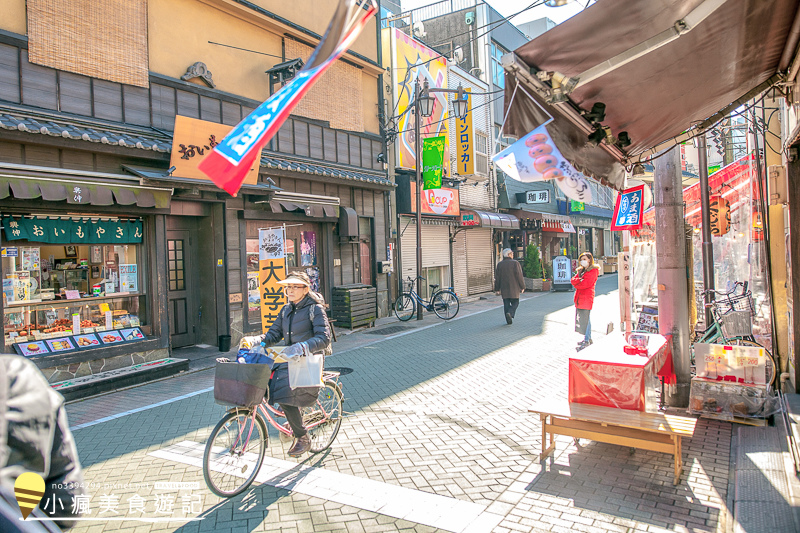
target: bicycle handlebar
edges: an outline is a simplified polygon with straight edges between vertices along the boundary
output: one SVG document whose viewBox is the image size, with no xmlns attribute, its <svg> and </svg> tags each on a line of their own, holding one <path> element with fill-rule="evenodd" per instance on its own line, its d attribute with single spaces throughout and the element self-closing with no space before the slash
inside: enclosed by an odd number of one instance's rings
<svg viewBox="0 0 800 533">
<path fill-rule="evenodd" d="M 733 286 L 730 291 L 720 291 L 713 289 L 708 289 L 703 291 L 704 296 L 706 294 L 713 293 L 717 295 L 726 296 L 731 296 L 737 292 L 738 287 L 742 286 L 742 295 L 747 293 L 748 282 L 735 282 Z"/>
</svg>

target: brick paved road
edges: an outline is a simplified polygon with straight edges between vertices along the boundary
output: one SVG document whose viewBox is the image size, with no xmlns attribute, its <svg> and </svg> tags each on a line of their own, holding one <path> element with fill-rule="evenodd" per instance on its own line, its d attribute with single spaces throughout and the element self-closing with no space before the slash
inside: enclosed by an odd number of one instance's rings
<svg viewBox="0 0 800 533">
<path fill-rule="evenodd" d="M 305 462 L 331 472 L 387 484 L 470 503 L 489 518 L 499 515 L 494 531 L 724 531 L 728 527 L 727 502 L 731 432 L 729 424 L 701 420 L 694 438 L 684 443 L 687 472 L 681 485 L 673 488 L 671 456 L 598 443 L 557 438 L 557 453 L 543 465 L 538 460 L 540 427 L 538 419 L 525 411 L 532 402 L 547 397 L 566 397 L 567 359 L 579 338 L 573 331 L 572 293 L 548 293 L 522 301 L 514 324 L 508 327 L 497 308 L 339 354 L 329 364 L 355 370 L 342 378 L 348 413 L 333 449 Z M 203 517 L 195 522 L 81 522 L 73 529 L 76 533 L 110 531 L 295 531 L 434 531 L 431 527 L 354 506 L 296 491 L 261 483 L 233 500 L 220 500 L 207 490 L 198 467 L 147 455 L 184 441 L 203 442 L 224 411 L 207 392 L 179 401 L 77 430 L 75 436 L 92 498 L 91 516 L 130 518 L 129 499 L 136 493 L 147 501 L 143 517 Z M 161 401 L 165 398 L 212 386 L 212 372 L 203 372 L 150 385 L 150 400 L 132 397 L 130 391 L 104 396 L 106 409 L 126 410 Z M 597 337 L 607 322 L 618 323 L 616 278 L 601 277 L 592 319 Z M 200 489 L 179 492 L 153 488 L 155 481 L 199 482 Z M 79 403 L 68 407 L 73 425 L 84 423 L 102 411 L 87 412 Z M 160 493 L 175 499 L 173 513 L 157 513 L 155 499 Z M 273 436 L 267 454 L 285 460 L 285 447 Z M 104 493 L 106 508 L 118 498 L 117 516 L 108 510 L 100 516 Z M 145 486 L 112 487 L 112 483 Z M 454 524 L 443 529 L 461 530 Z"/>
</svg>

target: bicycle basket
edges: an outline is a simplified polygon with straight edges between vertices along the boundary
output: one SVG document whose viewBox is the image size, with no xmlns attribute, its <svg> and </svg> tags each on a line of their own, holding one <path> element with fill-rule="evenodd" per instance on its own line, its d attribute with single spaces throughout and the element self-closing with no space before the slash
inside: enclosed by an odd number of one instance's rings
<svg viewBox="0 0 800 533">
<path fill-rule="evenodd" d="M 216 403 L 227 406 L 252 407 L 259 404 L 265 395 L 268 386 L 271 373 L 271 365 L 265 364 L 243 364 L 218 360 L 216 364 L 214 384 L 214 398 Z"/>
<path fill-rule="evenodd" d="M 743 337 L 752 335 L 752 328 L 751 313 L 749 309 L 740 311 L 733 310 L 719 316 L 719 320 L 723 336 L 726 338 Z"/>
</svg>

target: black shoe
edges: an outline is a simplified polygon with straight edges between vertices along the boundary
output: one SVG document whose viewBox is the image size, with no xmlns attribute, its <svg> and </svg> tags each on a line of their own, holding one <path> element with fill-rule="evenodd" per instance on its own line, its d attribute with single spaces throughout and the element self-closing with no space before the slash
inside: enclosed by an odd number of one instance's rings
<svg viewBox="0 0 800 533">
<path fill-rule="evenodd" d="M 505 312 L 505 316 L 507 324 L 512 324 L 513 320 L 511 314 L 507 312 L 506 314 Z"/>
<path fill-rule="evenodd" d="M 296 439 L 293 445 L 287 452 L 290 457 L 298 457 L 304 454 L 310 450 L 310 440 L 307 434 Z"/>
</svg>

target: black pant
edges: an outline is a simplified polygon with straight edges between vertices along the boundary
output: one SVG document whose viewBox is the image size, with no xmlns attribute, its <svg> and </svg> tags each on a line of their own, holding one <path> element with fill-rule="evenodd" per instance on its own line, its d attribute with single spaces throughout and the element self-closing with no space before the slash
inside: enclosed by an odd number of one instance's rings
<svg viewBox="0 0 800 533">
<path fill-rule="evenodd" d="M 282 409 L 289 424 L 292 429 L 295 438 L 299 438 L 307 434 L 307 432 L 303 425 L 302 416 L 299 408 L 295 406 L 285 405 L 281 404 L 280 406 Z"/>
<path fill-rule="evenodd" d="M 508 313 L 513 318 L 515 317 L 515 313 L 517 308 L 519 304 L 519 298 L 503 298 L 504 308 L 504 313 Z"/>
</svg>

